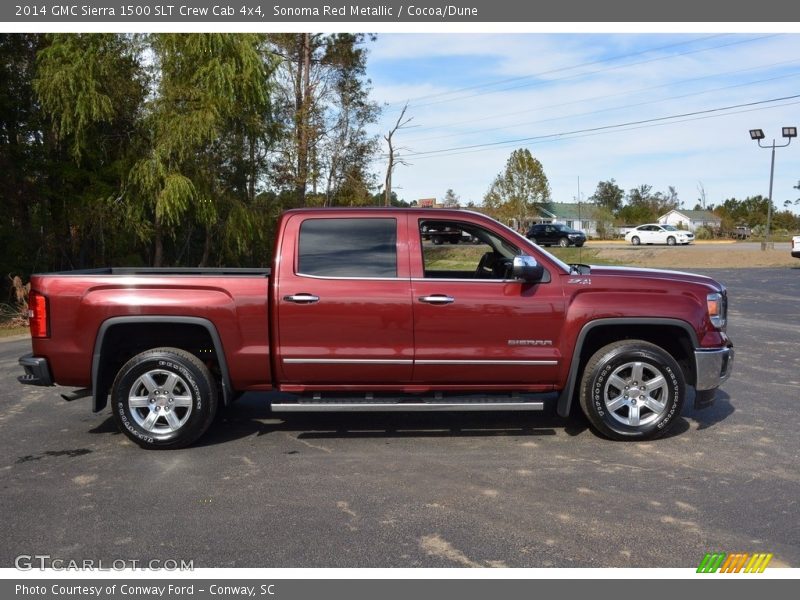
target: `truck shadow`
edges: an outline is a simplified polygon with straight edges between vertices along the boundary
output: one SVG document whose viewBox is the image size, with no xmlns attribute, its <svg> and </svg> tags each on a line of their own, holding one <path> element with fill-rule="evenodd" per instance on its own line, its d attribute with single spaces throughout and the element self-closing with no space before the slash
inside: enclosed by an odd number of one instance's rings
<svg viewBox="0 0 800 600">
<path fill-rule="evenodd" d="M 292 432 L 300 439 L 393 438 L 504 437 L 555 436 L 560 430 L 572 438 L 588 431 L 600 439 L 605 439 L 591 430 L 585 418 L 579 414 L 564 418 L 556 416 L 553 402 L 546 402 L 544 411 L 530 412 L 447 412 L 415 413 L 274 413 L 269 409 L 270 393 L 248 393 L 230 406 L 220 411 L 214 425 L 194 446 L 208 446 L 227 443 L 254 435 L 259 436 L 279 432 Z M 691 428 L 691 421 L 696 422 L 698 431 L 714 426 L 736 412 L 727 393 L 719 390 L 714 406 L 704 410 L 694 410 L 692 396 L 679 419 L 663 440 L 683 434 Z M 117 434 L 118 430 L 111 416 L 89 431 L 96 434 Z"/>
<path fill-rule="evenodd" d="M 559 429 L 576 436 L 586 430 L 587 424 L 581 420 L 560 418 L 547 409 L 539 412 L 446 412 L 424 413 L 298 413 L 294 414 L 272 413 L 268 407 L 268 394 L 249 393 L 225 410 L 215 425 L 196 445 L 214 445 L 253 435 L 264 435 L 280 431 L 294 433 L 300 439 L 369 438 L 406 438 L 523 436 L 553 436 Z"/>
</svg>

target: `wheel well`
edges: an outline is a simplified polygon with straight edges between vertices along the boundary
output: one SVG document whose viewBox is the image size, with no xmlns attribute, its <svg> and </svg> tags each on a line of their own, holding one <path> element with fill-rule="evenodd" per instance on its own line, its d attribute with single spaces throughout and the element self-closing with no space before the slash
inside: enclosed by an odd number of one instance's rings
<svg viewBox="0 0 800 600">
<path fill-rule="evenodd" d="M 696 379 L 694 359 L 694 346 L 688 332 L 681 327 L 676 325 L 606 325 L 596 327 L 589 331 L 584 340 L 580 355 L 579 376 L 583 373 L 583 368 L 593 354 L 605 345 L 618 341 L 629 339 L 637 339 L 647 341 L 660 347 L 672 355 L 683 371 L 687 384 L 694 385 Z"/>
<path fill-rule="evenodd" d="M 153 348 L 166 346 L 182 349 L 196 356 L 208 366 L 220 386 L 222 381 L 221 363 L 214 342 L 208 329 L 199 324 L 171 323 L 134 323 L 113 324 L 106 330 L 102 340 L 98 340 L 100 352 L 94 392 L 95 400 L 95 411 L 99 411 L 106 406 L 108 394 L 118 371 L 128 360 L 139 353 Z M 220 389 L 220 397 L 227 399 Z"/>
</svg>

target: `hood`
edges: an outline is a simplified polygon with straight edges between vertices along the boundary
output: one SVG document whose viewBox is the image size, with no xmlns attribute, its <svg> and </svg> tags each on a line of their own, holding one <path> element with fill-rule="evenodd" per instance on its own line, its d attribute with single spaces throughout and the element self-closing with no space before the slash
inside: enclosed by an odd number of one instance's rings
<svg viewBox="0 0 800 600">
<path fill-rule="evenodd" d="M 655 269 L 627 267 L 605 266 L 591 266 L 589 275 L 594 276 L 608 276 L 638 278 L 645 278 L 675 281 L 689 283 L 704 285 L 709 287 L 716 291 L 724 291 L 725 287 L 714 279 L 703 275 L 678 271 Z"/>
</svg>

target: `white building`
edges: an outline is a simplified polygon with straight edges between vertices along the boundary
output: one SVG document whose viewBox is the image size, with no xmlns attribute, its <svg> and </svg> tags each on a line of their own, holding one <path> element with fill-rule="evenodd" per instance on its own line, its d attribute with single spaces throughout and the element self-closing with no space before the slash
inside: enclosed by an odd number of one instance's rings
<svg viewBox="0 0 800 600">
<path fill-rule="evenodd" d="M 712 230 L 717 229 L 721 226 L 721 219 L 710 211 L 704 210 L 680 210 L 674 209 L 658 218 L 658 223 L 664 225 L 669 224 L 681 229 L 686 229 L 693 232 L 699 227 L 705 227 Z"/>
</svg>

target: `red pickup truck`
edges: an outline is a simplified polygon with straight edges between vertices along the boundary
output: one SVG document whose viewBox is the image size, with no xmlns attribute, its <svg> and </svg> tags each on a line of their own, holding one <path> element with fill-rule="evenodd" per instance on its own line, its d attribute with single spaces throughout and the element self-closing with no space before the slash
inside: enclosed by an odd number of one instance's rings
<svg viewBox="0 0 800 600">
<path fill-rule="evenodd" d="M 692 385 L 698 408 L 713 402 L 716 389 L 731 373 L 734 349 L 726 334 L 727 297 L 725 287 L 708 277 L 678 272 L 565 264 L 516 232 L 479 213 L 442 209 L 301 209 L 286 212 L 280 219 L 271 269 L 145 269 L 121 268 L 34 275 L 29 303 L 33 353 L 21 358 L 23 384 L 84 387 L 63 396 L 68 400 L 92 395 L 94 412 L 105 408 L 110 395 L 113 415 L 123 433 L 144 448 L 175 448 L 191 444 L 209 428 L 217 410 L 247 391 L 284 391 L 271 405 L 272 411 L 542 410 L 557 391 L 557 414 L 567 416 L 579 405 L 595 429 L 611 439 L 651 439 L 663 434 L 676 421 Z M 422 231 L 457 227 L 480 244 L 451 250 L 423 239 Z"/>
</svg>

